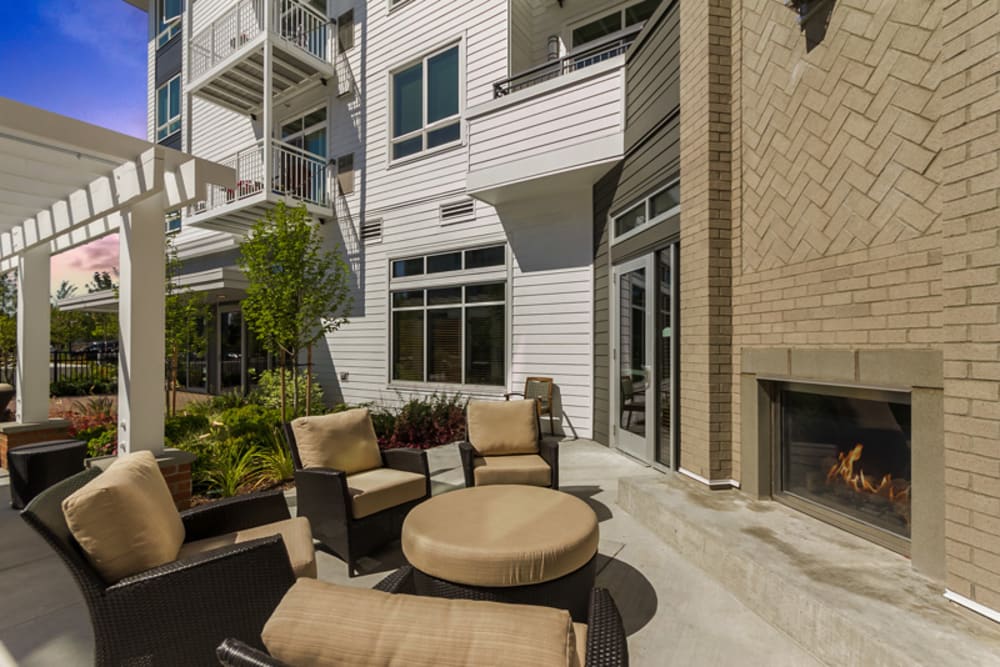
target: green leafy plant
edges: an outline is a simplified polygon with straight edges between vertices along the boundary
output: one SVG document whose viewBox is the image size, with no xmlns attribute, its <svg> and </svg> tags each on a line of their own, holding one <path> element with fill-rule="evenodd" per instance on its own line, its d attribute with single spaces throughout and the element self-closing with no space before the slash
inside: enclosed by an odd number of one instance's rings
<svg viewBox="0 0 1000 667">
<path fill-rule="evenodd" d="M 168 237 L 166 250 L 165 291 L 164 303 L 165 309 L 165 347 L 167 359 L 168 414 L 176 414 L 178 383 L 178 372 L 182 355 L 191 354 L 204 354 L 207 344 L 205 323 L 209 315 L 209 309 L 202 295 L 189 288 L 182 288 L 178 285 L 177 280 L 182 264 L 178 256 L 176 248 Z"/>
<path fill-rule="evenodd" d="M 277 356 L 280 370 L 292 369 L 293 376 L 298 373 L 297 359 L 302 350 L 307 350 L 306 413 L 312 403 L 311 351 L 313 345 L 344 324 L 352 301 L 349 282 L 349 268 L 340 253 L 324 250 L 322 233 L 311 221 L 304 204 L 291 209 L 280 202 L 255 224 L 242 244 L 239 264 L 249 282 L 242 306 L 246 322 L 266 351 Z M 279 389 L 281 420 L 287 420 L 286 376 L 281 372 Z M 297 411 L 298 400 L 297 383 L 293 383 L 293 413 Z"/>
<path fill-rule="evenodd" d="M 164 425 L 164 434 L 166 442 L 174 446 L 186 439 L 192 436 L 204 433 L 208 431 L 210 423 L 207 417 L 201 414 L 180 414 L 166 417 Z"/>
<path fill-rule="evenodd" d="M 250 400 L 263 406 L 279 411 L 281 407 L 281 396 L 282 372 L 285 377 L 285 386 L 293 385 L 293 391 L 302 396 L 310 396 L 311 402 L 307 411 L 305 402 L 300 406 L 295 407 L 287 417 L 291 419 L 308 414 L 322 414 L 325 410 L 322 389 L 318 382 L 313 381 L 311 389 L 306 390 L 309 378 L 303 375 L 293 378 L 291 371 L 287 370 L 267 370 L 260 373 L 257 386 L 250 396 Z"/>
<path fill-rule="evenodd" d="M 248 446 L 245 442 L 235 439 L 224 438 L 216 441 L 209 446 L 207 459 L 198 472 L 199 481 L 214 495 L 222 497 L 231 497 L 243 492 L 253 490 L 261 485 L 259 456 L 260 448 L 256 446 Z"/>
<path fill-rule="evenodd" d="M 268 485 L 280 484 L 294 478 L 294 462 L 290 451 L 285 445 L 283 438 L 274 430 L 267 446 L 261 448 L 257 455 L 259 470 L 262 482 Z"/>
</svg>

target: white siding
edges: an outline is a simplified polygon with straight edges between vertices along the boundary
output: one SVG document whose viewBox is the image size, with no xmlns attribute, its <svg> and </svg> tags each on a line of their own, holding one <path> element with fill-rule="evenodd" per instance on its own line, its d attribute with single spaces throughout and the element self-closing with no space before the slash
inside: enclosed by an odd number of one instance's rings
<svg viewBox="0 0 1000 667">
<path fill-rule="evenodd" d="M 519 73 L 536 64 L 533 58 L 534 40 L 534 26 L 533 21 L 536 2 L 532 0 L 510 0 L 511 23 L 510 28 L 509 50 L 510 58 L 510 76 Z"/>
</svg>

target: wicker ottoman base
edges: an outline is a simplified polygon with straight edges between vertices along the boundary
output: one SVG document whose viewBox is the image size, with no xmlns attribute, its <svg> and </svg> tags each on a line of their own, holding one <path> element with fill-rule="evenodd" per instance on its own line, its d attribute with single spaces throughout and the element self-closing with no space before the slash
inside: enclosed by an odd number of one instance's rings
<svg viewBox="0 0 1000 667">
<path fill-rule="evenodd" d="M 425 573 L 413 568 L 413 586 L 416 594 L 436 597 L 481 600 L 555 607 L 568 610 L 575 622 L 586 623 L 587 619 L 590 592 L 594 585 L 596 573 L 596 554 L 591 560 L 575 571 L 562 577 L 547 582 L 515 587 L 478 587 L 446 581 Z"/>
</svg>

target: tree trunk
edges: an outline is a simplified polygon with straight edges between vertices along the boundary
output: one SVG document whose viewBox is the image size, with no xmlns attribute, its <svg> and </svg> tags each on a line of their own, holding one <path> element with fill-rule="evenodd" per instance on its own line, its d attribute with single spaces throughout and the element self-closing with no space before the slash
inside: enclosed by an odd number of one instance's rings
<svg viewBox="0 0 1000 667">
<path fill-rule="evenodd" d="M 298 361 L 299 357 L 299 350 L 295 350 L 292 356 L 292 375 L 291 373 L 293 388 L 292 386 L 293 398 L 293 415 L 298 415 L 299 401 L 299 387 L 298 383 L 299 371 L 299 365 Z"/>
<path fill-rule="evenodd" d="M 312 378 L 312 344 L 308 344 L 307 349 L 306 380 L 305 397 L 305 415 L 308 416 L 311 414 L 311 406 L 312 394 L 311 390 Z"/>
<path fill-rule="evenodd" d="M 175 351 L 172 361 L 171 374 L 171 403 L 169 412 L 170 416 L 176 416 L 177 400 L 178 375 L 179 359 L 179 351 Z"/>
<path fill-rule="evenodd" d="M 286 408 L 286 379 L 285 375 L 286 365 L 286 354 L 284 350 L 281 350 L 279 357 L 280 389 L 280 404 L 281 420 L 283 423 L 287 421 Z"/>
</svg>

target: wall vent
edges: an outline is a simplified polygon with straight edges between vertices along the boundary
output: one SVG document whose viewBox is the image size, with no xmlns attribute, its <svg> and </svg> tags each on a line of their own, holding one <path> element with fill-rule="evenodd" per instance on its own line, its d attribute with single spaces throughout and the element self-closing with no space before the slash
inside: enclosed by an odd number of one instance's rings
<svg viewBox="0 0 1000 667">
<path fill-rule="evenodd" d="M 475 204 L 473 200 L 468 199 L 461 201 L 441 204 L 439 208 L 439 218 L 442 225 L 468 221 L 475 219 Z"/>
<path fill-rule="evenodd" d="M 382 235 L 382 219 L 372 219 L 370 220 L 364 220 L 361 225 L 361 229 L 360 234 L 363 241 L 368 243 L 381 241 Z"/>
</svg>

